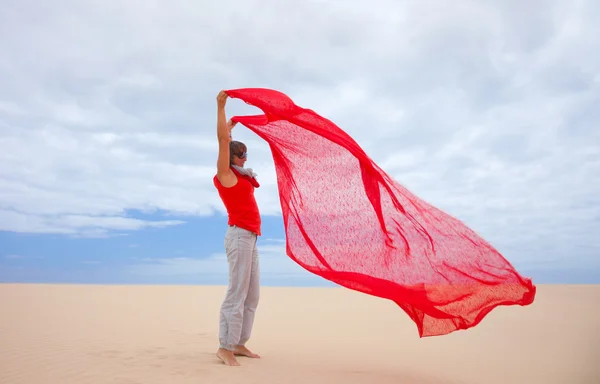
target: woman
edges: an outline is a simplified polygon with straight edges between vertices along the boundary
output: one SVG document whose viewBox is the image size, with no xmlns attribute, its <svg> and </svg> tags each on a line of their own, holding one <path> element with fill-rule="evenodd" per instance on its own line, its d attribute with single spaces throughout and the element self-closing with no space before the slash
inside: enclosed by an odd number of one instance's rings
<svg viewBox="0 0 600 384">
<path fill-rule="evenodd" d="M 236 124 L 226 119 L 225 108 L 227 94 L 222 90 L 217 97 L 217 134 L 219 146 L 217 165 L 217 173 L 213 181 L 228 213 L 228 227 L 225 239 L 225 246 L 229 267 L 229 286 L 220 311 L 219 347 L 217 355 L 227 366 L 239 366 L 236 355 L 258 358 L 259 356 L 248 349 L 245 344 L 250 337 L 255 313 L 259 299 L 259 264 L 256 243 L 261 233 L 261 220 L 259 211 L 253 192 L 259 185 L 252 170 L 244 168 L 247 157 L 247 149 L 244 143 L 231 140 L 231 131 Z"/>
</svg>

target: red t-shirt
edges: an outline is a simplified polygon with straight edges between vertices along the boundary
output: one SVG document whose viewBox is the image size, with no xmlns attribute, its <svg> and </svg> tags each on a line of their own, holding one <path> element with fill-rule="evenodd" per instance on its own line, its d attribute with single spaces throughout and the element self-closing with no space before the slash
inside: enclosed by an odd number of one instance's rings
<svg viewBox="0 0 600 384">
<path fill-rule="evenodd" d="M 259 186 L 257 181 L 232 169 L 236 175 L 238 180 L 236 184 L 232 187 L 226 188 L 220 182 L 215 174 L 213 181 L 224 204 L 228 214 L 228 225 L 234 225 L 248 230 L 261 236 L 261 220 L 259 210 L 254 195 L 255 186 Z"/>
</svg>

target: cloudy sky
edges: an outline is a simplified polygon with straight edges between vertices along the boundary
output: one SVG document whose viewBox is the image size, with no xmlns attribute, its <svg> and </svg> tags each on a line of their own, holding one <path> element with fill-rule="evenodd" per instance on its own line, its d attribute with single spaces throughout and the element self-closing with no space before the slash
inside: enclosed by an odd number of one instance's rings
<svg viewBox="0 0 600 384">
<path fill-rule="evenodd" d="M 227 220 L 211 180 L 216 168 L 215 97 L 221 88 L 268 87 L 284 92 L 298 104 L 329 118 L 350 134 L 383 169 L 419 196 L 460 219 L 498 248 L 523 273 L 537 282 L 600 282 L 600 1 L 497 1 L 493 0 L 373 1 L 147 1 L 3 0 L 0 21 L 0 281 L 123 283 L 186 283 L 227 284 L 227 268 L 222 244 Z M 264 218 L 264 235 L 260 242 L 263 284 L 326 284 L 291 262 L 284 253 L 285 241 L 271 155 L 267 145 L 244 127 L 237 126 L 233 137 L 249 144 L 249 165 L 258 173 L 262 188 L 256 193 Z M 238 100 L 230 100 L 227 114 L 258 113 Z"/>
</svg>

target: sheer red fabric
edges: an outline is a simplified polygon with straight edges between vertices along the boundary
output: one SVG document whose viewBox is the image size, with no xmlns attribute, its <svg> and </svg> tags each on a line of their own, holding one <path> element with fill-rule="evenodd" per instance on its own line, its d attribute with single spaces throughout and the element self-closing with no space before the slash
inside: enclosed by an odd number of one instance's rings
<svg viewBox="0 0 600 384">
<path fill-rule="evenodd" d="M 416 323 L 420 337 L 442 335 L 476 326 L 491 310 L 500 305 L 527 305 L 533 302 L 537 290 L 530 279 L 522 277 L 498 251 L 460 221 L 420 199 L 391 178 L 375 164 L 352 138 L 332 122 L 310 110 L 299 107 L 286 95 L 273 89 L 246 88 L 225 91 L 230 97 L 239 99 L 262 110 L 264 114 L 251 116 L 233 116 L 233 120 L 241 123 L 267 142 L 273 156 L 283 217 L 288 256 L 308 271 L 347 288 L 394 301 Z"/>
</svg>

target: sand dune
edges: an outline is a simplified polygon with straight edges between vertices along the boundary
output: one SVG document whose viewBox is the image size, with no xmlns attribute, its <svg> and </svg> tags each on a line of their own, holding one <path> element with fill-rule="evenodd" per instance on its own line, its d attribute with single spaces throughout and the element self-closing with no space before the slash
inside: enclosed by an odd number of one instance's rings
<svg viewBox="0 0 600 384">
<path fill-rule="evenodd" d="M 507 307 L 494 310 L 477 328 L 445 336 L 419 339 L 414 325 L 402 311 L 391 302 L 339 288 L 263 288 L 254 334 L 249 347 L 262 355 L 261 360 L 241 359 L 242 367 L 225 367 L 214 355 L 217 346 L 218 310 L 226 287 L 50 285 L 0 285 L 2 313 L 0 320 L 0 384 L 191 383 L 379 383 L 429 384 L 434 383 L 513 384 L 552 383 L 571 384 L 600 383 L 600 286 L 539 286 L 536 302 L 528 307 Z"/>
</svg>

